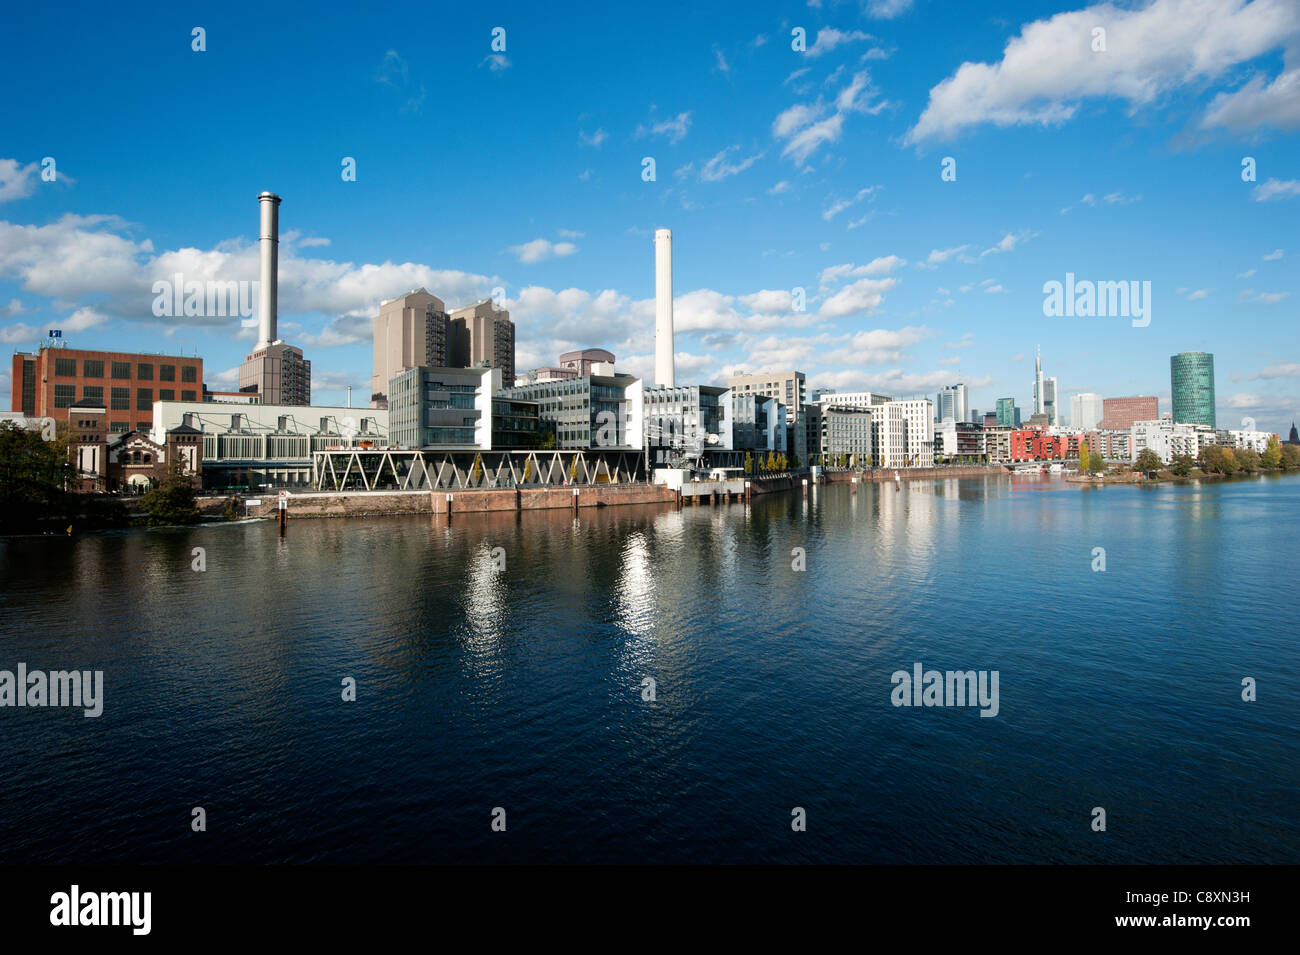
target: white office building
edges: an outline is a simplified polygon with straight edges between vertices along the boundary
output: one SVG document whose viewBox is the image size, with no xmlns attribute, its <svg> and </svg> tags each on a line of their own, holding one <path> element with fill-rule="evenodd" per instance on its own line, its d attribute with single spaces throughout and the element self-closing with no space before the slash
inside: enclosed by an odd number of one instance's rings
<svg viewBox="0 0 1300 955">
<path fill-rule="evenodd" d="M 1091 431 L 1097 429 L 1103 417 L 1103 397 L 1095 393 L 1081 393 L 1070 396 L 1071 427 L 1077 431 Z"/>
</svg>

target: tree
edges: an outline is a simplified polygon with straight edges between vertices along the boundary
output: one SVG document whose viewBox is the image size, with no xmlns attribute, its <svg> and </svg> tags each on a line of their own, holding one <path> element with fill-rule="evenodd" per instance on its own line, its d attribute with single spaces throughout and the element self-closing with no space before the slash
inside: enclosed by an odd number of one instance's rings
<svg viewBox="0 0 1300 955">
<path fill-rule="evenodd" d="M 1134 469 L 1145 474 L 1157 471 L 1161 465 L 1160 459 L 1152 449 L 1148 448 L 1143 448 L 1138 454 L 1134 464 Z"/>
<path fill-rule="evenodd" d="M 1288 470 L 1300 468 L 1300 445 L 1287 444 L 1281 447 L 1281 468 Z"/>
<path fill-rule="evenodd" d="M 789 466 L 793 469 L 798 469 L 800 466 L 800 461 L 798 456 L 795 452 L 790 455 Z"/>
<path fill-rule="evenodd" d="M 170 464 L 166 475 L 161 482 L 141 498 L 141 508 L 146 514 L 151 525 L 196 524 L 200 515 L 196 504 L 194 488 L 190 476 L 186 475 L 179 460 L 173 460 Z"/>
<path fill-rule="evenodd" d="M 65 487 L 74 470 L 69 462 L 68 435 L 56 433 L 55 441 L 44 441 L 39 430 L 28 430 L 8 421 L 0 424 L 0 526 L 27 524 L 42 517 L 61 517 L 68 511 L 70 503 Z"/>
<path fill-rule="evenodd" d="M 554 431 L 548 429 L 543 431 L 540 437 L 538 448 L 542 450 L 554 450 L 556 446 L 556 436 Z"/>
<path fill-rule="evenodd" d="M 1102 454 L 1095 450 L 1091 450 L 1089 454 L 1089 470 L 1098 473 L 1103 473 L 1107 470 L 1104 458 Z"/>
<path fill-rule="evenodd" d="M 1282 454 L 1279 440 L 1276 435 L 1271 435 L 1268 440 L 1266 448 L 1260 458 L 1260 463 L 1262 467 L 1272 469 L 1280 467 L 1282 462 Z"/>
<path fill-rule="evenodd" d="M 1079 471 L 1085 471 L 1089 470 L 1090 459 L 1088 442 L 1082 439 L 1079 446 Z"/>
<path fill-rule="evenodd" d="M 1191 456 L 1183 454 L 1174 456 L 1172 460 L 1170 469 L 1174 475 L 1181 477 L 1185 477 L 1190 474 L 1195 464 L 1194 460 Z"/>
<path fill-rule="evenodd" d="M 527 483 L 530 479 L 532 468 L 532 456 L 526 458 L 525 463 L 522 480 L 523 483 Z"/>
<path fill-rule="evenodd" d="M 578 460 L 576 454 L 572 460 L 569 471 L 569 479 L 571 483 L 576 481 L 578 469 Z"/>
<path fill-rule="evenodd" d="M 483 474 L 483 467 L 481 459 L 481 455 L 476 455 L 475 461 L 472 468 L 472 481 L 476 484 Z"/>
<path fill-rule="evenodd" d="M 766 461 L 765 471 L 773 471 L 775 468 L 775 455 L 774 451 L 769 450 Z"/>
<path fill-rule="evenodd" d="M 749 475 L 753 469 L 753 460 L 751 452 L 747 450 L 745 453 L 744 462 L 744 472 Z"/>
<path fill-rule="evenodd" d="M 1261 455 L 1252 448 L 1242 448 L 1234 451 L 1233 453 L 1242 471 L 1247 473 L 1251 473 L 1259 470 L 1261 462 Z"/>
</svg>

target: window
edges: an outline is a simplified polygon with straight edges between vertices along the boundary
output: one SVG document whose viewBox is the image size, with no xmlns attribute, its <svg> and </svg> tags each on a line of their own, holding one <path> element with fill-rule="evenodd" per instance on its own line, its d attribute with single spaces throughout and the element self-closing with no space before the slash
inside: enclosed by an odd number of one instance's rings
<svg viewBox="0 0 1300 955">
<path fill-rule="evenodd" d="M 56 384 L 54 387 L 54 408 L 69 408 L 75 401 L 75 385 L 60 385 Z"/>
<path fill-rule="evenodd" d="M 94 400 L 92 401 L 102 402 L 104 398 L 104 390 L 102 386 L 83 386 L 83 399 Z"/>
<path fill-rule="evenodd" d="M 137 392 L 136 410 L 152 410 L 153 390 L 146 388 L 139 388 Z"/>
<path fill-rule="evenodd" d="M 111 363 L 111 377 L 115 379 L 130 379 L 130 364 L 127 362 L 119 362 L 115 361 Z"/>
<path fill-rule="evenodd" d="M 195 383 L 197 380 L 197 368 L 192 365 L 187 365 L 181 367 L 181 381 L 187 383 Z"/>
<path fill-rule="evenodd" d="M 143 363 L 137 363 L 137 379 L 143 381 L 152 381 L 154 377 L 152 365 Z"/>
<path fill-rule="evenodd" d="M 128 424 L 125 422 L 112 422 L 110 425 L 110 432 L 115 433 L 126 433 L 128 429 Z"/>
<path fill-rule="evenodd" d="M 159 366 L 159 381 L 175 381 L 175 365 L 164 364 Z"/>
<path fill-rule="evenodd" d="M 175 393 L 173 389 L 159 389 L 159 401 L 175 401 Z"/>
<path fill-rule="evenodd" d="M 192 390 L 181 390 L 181 400 L 183 401 L 192 402 L 197 400 L 196 391 Z"/>
<path fill-rule="evenodd" d="M 111 390 L 111 397 L 110 408 L 113 410 L 129 410 L 130 406 L 130 392 L 129 388 L 121 387 L 113 387 Z"/>
<path fill-rule="evenodd" d="M 83 377 L 90 378 L 104 378 L 104 362 L 101 360 L 83 360 Z"/>
<path fill-rule="evenodd" d="M 56 358 L 54 362 L 54 374 L 58 377 L 76 377 L 76 363 L 75 359 L 67 358 Z"/>
</svg>

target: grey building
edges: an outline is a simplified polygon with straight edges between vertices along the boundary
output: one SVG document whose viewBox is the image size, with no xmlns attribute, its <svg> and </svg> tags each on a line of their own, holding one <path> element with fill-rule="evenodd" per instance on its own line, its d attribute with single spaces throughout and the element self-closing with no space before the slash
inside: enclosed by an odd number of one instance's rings
<svg viewBox="0 0 1300 955">
<path fill-rule="evenodd" d="M 555 434 L 556 449 L 641 449 L 643 445 L 643 387 L 641 379 L 623 374 L 593 375 L 569 379 L 539 381 L 504 389 L 500 396 L 538 402 L 542 428 Z"/>
<path fill-rule="evenodd" d="M 492 450 L 492 400 L 500 385 L 500 370 L 488 368 L 454 368 L 418 366 L 399 374 L 388 383 L 389 428 L 392 441 L 402 447 Z"/>
</svg>

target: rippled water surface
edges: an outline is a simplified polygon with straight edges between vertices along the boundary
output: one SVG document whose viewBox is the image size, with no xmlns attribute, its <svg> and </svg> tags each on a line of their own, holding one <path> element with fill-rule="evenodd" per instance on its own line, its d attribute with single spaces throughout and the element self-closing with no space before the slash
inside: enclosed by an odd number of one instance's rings
<svg viewBox="0 0 1300 955">
<path fill-rule="evenodd" d="M 284 539 L 271 523 L 0 540 L 0 669 L 103 669 L 106 707 L 98 720 L 64 709 L 0 708 L 0 859 L 7 861 L 156 861 L 1297 862 L 1300 761 L 1296 543 L 1300 533 L 1300 476 L 1195 485 L 1080 489 L 1047 478 L 967 480 L 765 496 L 746 506 L 616 507 L 570 512 L 338 521 L 293 520 Z M 972 708 L 894 708 L 890 675 L 919 661 L 927 668 L 999 671 L 1000 713 L 988 719 Z M 1258 702 L 1241 701 L 1242 677 L 1258 680 Z M 193 806 L 206 808 L 208 831 L 190 831 Z M 1094 806 L 1107 809 L 1107 832 L 1090 831 Z M 342 678 L 356 678 L 358 701 L 341 701 Z M 794 806 L 807 810 L 807 832 L 790 830 Z M 491 832 L 491 811 L 506 809 L 507 832 Z M 192 547 L 206 548 L 206 572 L 192 571 Z M 806 549 L 806 572 L 791 570 L 795 547 Z M 1094 547 L 1105 548 L 1106 572 L 1092 571 Z M 642 701 L 644 678 L 656 680 L 656 702 Z M 493 569 L 494 547 L 504 548 L 505 570 Z"/>
</svg>

